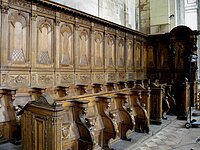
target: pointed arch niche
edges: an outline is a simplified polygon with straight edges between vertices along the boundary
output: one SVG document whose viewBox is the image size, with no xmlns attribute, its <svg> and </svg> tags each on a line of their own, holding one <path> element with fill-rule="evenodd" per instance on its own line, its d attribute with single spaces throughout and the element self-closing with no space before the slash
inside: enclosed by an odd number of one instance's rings
<svg viewBox="0 0 200 150">
<path fill-rule="evenodd" d="M 126 59 L 127 57 L 126 62 L 127 68 L 132 68 L 133 66 L 133 40 L 128 39 L 127 42 L 127 53 L 126 57 L 127 55 Z"/>
<path fill-rule="evenodd" d="M 118 44 L 118 52 L 116 53 L 117 55 L 117 64 L 119 67 L 123 67 L 124 65 L 124 40 L 121 38 L 120 37 Z"/>
<path fill-rule="evenodd" d="M 78 46 L 80 46 L 79 49 L 79 64 L 84 66 L 88 66 L 89 64 L 89 38 L 88 31 L 85 29 L 84 29 L 80 31 L 79 38 L 80 45 Z"/>
<path fill-rule="evenodd" d="M 29 32 L 29 28 L 28 23 L 29 25 L 27 14 L 15 11 L 15 12 L 10 13 L 8 17 L 9 22 L 8 31 L 9 29 L 8 38 L 8 60 L 11 65 L 28 65 L 29 58 L 28 57 L 28 50 Z"/>
<path fill-rule="evenodd" d="M 94 51 L 94 65 L 99 67 L 103 66 L 103 37 L 102 33 L 98 32 L 96 32 L 95 35 Z"/>
<path fill-rule="evenodd" d="M 60 29 L 60 64 L 63 66 L 71 66 L 73 62 L 73 33 L 72 29 L 73 30 L 71 26 L 64 24 L 63 24 Z"/>
<path fill-rule="evenodd" d="M 53 35 L 52 26 L 50 22 L 45 19 L 41 19 L 39 22 L 38 27 L 38 42 L 37 46 L 38 44 L 37 51 L 37 63 L 39 64 L 48 65 L 52 64 L 52 39 Z"/>
<path fill-rule="evenodd" d="M 141 45 L 138 41 L 136 44 L 135 53 L 135 61 L 136 69 L 141 69 L 142 65 L 141 67 Z"/>
<path fill-rule="evenodd" d="M 106 58 L 106 66 L 109 67 L 115 67 L 115 40 L 114 36 L 110 35 L 108 35 L 107 38 L 107 49 L 105 50 Z"/>
</svg>

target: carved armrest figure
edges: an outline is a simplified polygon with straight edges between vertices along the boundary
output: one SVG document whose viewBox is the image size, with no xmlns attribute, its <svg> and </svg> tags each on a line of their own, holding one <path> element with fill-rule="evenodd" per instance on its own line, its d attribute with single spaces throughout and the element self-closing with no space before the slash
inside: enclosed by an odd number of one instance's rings
<svg viewBox="0 0 200 150">
<path fill-rule="evenodd" d="M 62 98 L 68 95 L 67 91 L 69 90 L 69 87 L 63 86 L 57 86 L 55 89 L 56 92 L 59 98 Z"/>
<path fill-rule="evenodd" d="M 110 150 L 109 145 L 109 143 L 108 145 L 110 139 L 113 138 L 113 140 L 116 136 L 116 132 L 114 124 L 111 118 L 110 119 L 108 108 L 109 108 L 109 104 L 111 101 L 111 99 L 107 97 L 99 96 L 100 97 L 96 97 L 96 103 L 98 111 L 98 113 L 100 117 L 98 117 L 99 121 L 103 126 L 103 130 L 102 128 L 100 136 L 102 138 L 98 141 L 101 142 L 98 144 L 102 146 L 100 147 L 105 150 Z"/>
<path fill-rule="evenodd" d="M 117 82 L 118 91 L 119 90 L 126 88 L 126 84 L 125 81 L 121 81 Z"/>
<path fill-rule="evenodd" d="M 86 89 L 87 85 L 79 84 L 78 83 L 75 87 L 76 91 L 76 95 L 84 95 L 86 92 L 87 94 Z"/>
<path fill-rule="evenodd" d="M 137 132 L 148 133 L 149 131 L 148 116 L 147 112 L 145 108 L 145 105 L 140 103 L 142 101 L 141 92 L 137 91 L 137 92 L 133 90 L 131 90 L 130 93 L 131 101 L 133 108 L 135 112 L 135 131 Z"/>
<path fill-rule="evenodd" d="M 106 86 L 107 93 L 109 91 L 113 91 L 115 88 L 114 83 L 110 82 L 107 82 L 105 86 Z"/>
<path fill-rule="evenodd" d="M 76 100 L 72 100 L 74 101 L 70 101 L 72 109 L 73 117 L 78 129 L 79 134 L 78 145 L 79 149 L 84 150 L 89 150 L 93 149 L 93 138 L 89 128 L 85 119 L 86 112 L 88 105 L 89 101 L 81 100 L 82 101 Z"/>
<path fill-rule="evenodd" d="M 124 105 L 126 102 L 126 94 L 118 93 L 117 93 L 115 98 L 117 111 L 117 116 L 119 121 L 116 123 L 118 123 L 119 137 L 123 140 L 131 141 L 131 139 L 128 139 L 126 135 L 126 134 L 128 130 L 132 130 L 133 128 L 133 121 L 130 114 L 129 114 L 127 110 L 125 110 Z"/>
<path fill-rule="evenodd" d="M 98 93 L 102 91 L 101 86 L 103 85 L 98 83 L 94 83 L 92 84 L 93 92 L 94 93 Z"/>
</svg>

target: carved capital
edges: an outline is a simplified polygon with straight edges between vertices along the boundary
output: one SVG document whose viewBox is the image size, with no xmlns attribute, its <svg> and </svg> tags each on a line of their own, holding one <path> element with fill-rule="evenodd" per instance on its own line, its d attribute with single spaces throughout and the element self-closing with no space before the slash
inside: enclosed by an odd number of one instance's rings
<svg viewBox="0 0 200 150">
<path fill-rule="evenodd" d="M 61 21 L 58 19 L 56 19 L 55 22 L 56 26 L 59 26 Z"/>
<path fill-rule="evenodd" d="M 32 13 L 31 16 L 31 20 L 36 21 L 36 19 L 38 15 L 36 13 Z"/>
<path fill-rule="evenodd" d="M 2 4 L 0 5 L 1 11 L 1 12 L 7 14 L 9 9 L 9 6 L 4 4 Z"/>
</svg>

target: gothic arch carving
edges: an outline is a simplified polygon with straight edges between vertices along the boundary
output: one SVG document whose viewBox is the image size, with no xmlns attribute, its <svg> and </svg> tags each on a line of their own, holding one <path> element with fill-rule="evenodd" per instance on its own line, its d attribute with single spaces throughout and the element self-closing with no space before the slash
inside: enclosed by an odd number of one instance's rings
<svg viewBox="0 0 200 150">
<path fill-rule="evenodd" d="M 147 68 L 147 49 L 145 45 L 143 47 L 143 67 L 142 65 L 143 68 Z"/>
<path fill-rule="evenodd" d="M 118 65 L 119 66 L 124 66 L 124 40 L 121 38 L 118 43 L 118 50 L 117 55 L 118 61 L 117 59 Z"/>
<path fill-rule="evenodd" d="M 29 23 L 26 14 L 16 11 L 15 12 L 11 12 L 8 16 L 8 38 L 8 60 L 13 64 L 23 64 L 27 63 L 28 59 L 28 50 L 27 45 L 28 47 L 29 31 Z"/>
<path fill-rule="evenodd" d="M 149 66 L 146 66 L 150 68 L 155 66 L 154 57 L 154 47 L 153 46 L 149 46 L 147 49 L 147 65 Z"/>
<path fill-rule="evenodd" d="M 137 42 L 136 44 L 135 53 L 135 59 L 136 69 L 141 69 L 141 43 Z"/>
<path fill-rule="evenodd" d="M 37 62 L 40 64 L 51 64 L 52 62 L 52 42 L 53 32 L 51 22 L 45 19 L 41 19 L 38 24 L 38 39 L 37 37 L 38 41 L 37 54 Z"/>
<path fill-rule="evenodd" d="M 107 42 L 107 48 L 105 54 L 106 54 L 107 66 L 112 67 L 114 67 L 115 63 L 115 56 L 114 58 L 115 52 L 115 41 L 114 36 L 110 35 L 108 35 Z"/>
<path fill-rule="evenodd" d="M 89 57 L 88 59 L 89 53 L 89 44 L 88 31 L 84 29 L 80 32 L 79 37 L 80 44 L 79 55 L 79 61 L 80 65 L 88 65 L 89 63 Z"/>
<path fill-rule="evenodd" d="M 64 24 L 63 24 L 60 29 L 60 54 L 61 52 L 60 57 L 60 63 L 61 65 L 65 65 L 68 66 L 72 64 L 73 60 L 73 31 L 71 27 L 71 26 Z"/>
<path fill-rule="evenodd" d="M 133 41 L 132 40 L 128 40 L 127 43 L 128 43 L 127 46 L 127 56 L 126 59 L 127 57 L 127 62 L 126 63 L 128 67 L 133 66 Z"/>
<path fill-rule="evenodd" d="M 94 59 L 94 64 L 97 66 L 102 66 L 103 64 L 103 37 L 101 33 L 97 32 L 95 34 L 95 44 Z"/>
</svg>

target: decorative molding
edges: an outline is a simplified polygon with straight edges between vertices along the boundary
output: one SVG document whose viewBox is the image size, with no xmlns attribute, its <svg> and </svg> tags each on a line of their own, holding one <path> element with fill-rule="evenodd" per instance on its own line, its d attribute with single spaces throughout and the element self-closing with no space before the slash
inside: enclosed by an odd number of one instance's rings
<svg viewBox="0 0 200 150">
<path fill-rule="evenodd" d="M 74 22 L 75 20 L 74 16 L 73 16 L 69 14 L 63 13 L 63 11 L 60 15 L 60 18 L 65 20 Z"/>
<path fill-rule="evenodd" d="M 54 81 L 54 79 L 53 75 L 47 74 L 41 74 L 39 75 L 38 76 L 38 84 L 43 85 L 53 85 Z"/>
<path fill-rule="evenodd" d="M 28 86 L 29 84 L 29 75 L 9 75 L 8 78 L 8 82 L 10 86 L 18 86 L 16 87 L 21 86 Z"/>
<path fill-rule="evenodd" d="M 9 5 L 14 5 L 25 8 L 30 9 L 31 9 L 31 2 L 30 1 L 20 0 L 9 0 Z"/>
<path fill-rule="evenodd" d="M 1 4 L 0 3 L 1 12 L 5 14 L 7 14 L 9 9 L 9 5 Z"/>
<path fill-rule="evenodd" d="M 48 7 L 44 7 L 44 6 L 37 5 L 37 11 L 43 14 L 47 14 L 53 16 L 55 16 L 55 11 Z"/>
</svg>

